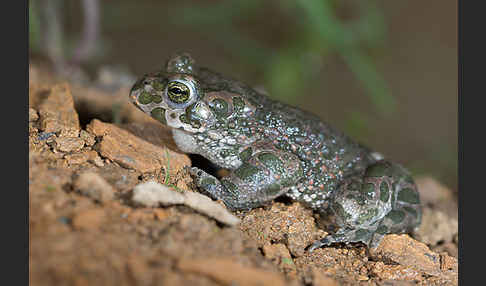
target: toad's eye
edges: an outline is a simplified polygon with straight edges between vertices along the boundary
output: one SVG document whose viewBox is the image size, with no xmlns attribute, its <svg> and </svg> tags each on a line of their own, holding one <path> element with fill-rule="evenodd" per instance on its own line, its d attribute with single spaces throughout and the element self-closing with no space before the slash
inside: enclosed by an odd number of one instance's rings
<svg viewBox="0 0 486 286">
<path fill-rule="evenodd" d="M 170 100 L 175 103 L 180 104 L 184 103 L 188 101 L 190 97 L 190 91 L 189 87 L 185 84 L 178 81 L 173 81 L 168 84 L 167 90 L 167 94 Z"/>
</svg>

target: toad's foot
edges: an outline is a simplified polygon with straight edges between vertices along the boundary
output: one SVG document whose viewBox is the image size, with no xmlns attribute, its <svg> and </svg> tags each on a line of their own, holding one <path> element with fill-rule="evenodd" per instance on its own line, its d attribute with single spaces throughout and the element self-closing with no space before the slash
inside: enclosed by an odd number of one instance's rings
<svg viewBox="0 0 486 286">
<path fill-rule="evenodd" d="M 316 249 L 326 246 L 329 246 L 335 243 L 346 243 L 361 242 L 374 248 L 380 244 L 383 235 L 375 232 L 375 230 L 365 229 L 341 229 L 334 234 L 326 236 L 326 237 L 320 240 L 315 241 L 308 249 L 309 253 L 311 253 Z"/>
<path fill-rule="evenodd" d="M 410 175 L 401 166 L 385 161 L 379 161 L 367 169 L 363 176 L 352 176 L 343 181 L 338 190 L 332 198 L 330 204 L 332 212 L 336 215 L 336 224 L 342 228 L 334 234 L 314 243 L 309 249 L 311 251 L 319 247 L 341 242 L 362 242 L 371 248 L 376 248 L 380 243 L 384 235 L 388 233 L 403 233 L 412 231 L 421 222 L 421 212 L 419 196 L 415 185 Z"/>
</svg>

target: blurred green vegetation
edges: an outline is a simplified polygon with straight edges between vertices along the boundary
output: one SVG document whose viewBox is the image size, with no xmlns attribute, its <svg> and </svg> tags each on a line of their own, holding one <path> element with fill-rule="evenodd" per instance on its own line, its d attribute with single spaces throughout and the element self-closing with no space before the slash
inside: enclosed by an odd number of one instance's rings
<svg viewBox="0 0 486 286">
<path fill-rule="evenodd" d="M 32 1 L 29 1 L 28 19 L 29 23 L 29 49 L 32 51 L 37 52 L 39 48 L 40 41 L 39 28 L 39 20 L 38 15 L 35 11 L 36 7 L 36 3 Z"/>
<path fill-rule="evenodd" d="M 245 1 L 231 0 L 229 1 L 205 2 L 200 4 L 188 3 L 180 5 L 177 10 L 170 14 L 170 20 L 173 25 L 188 25 L 192 27 L 199 27 L 200 31 L 205 31 L 210 40 L 222 44 L 239 56 L 247 59 L 265 75 L 265 88 L 269 90 L 271 95 L 279 97 L 289 102 L 295 102 L 299 96 L 303 86 L 310 86 L 316 81 L 323 63 L 331 53 L 338 54 L 348 66 L 362 84 L 375 108 L 383 116 L 391 115 L 396 108 L 395 100 L 382 76 L 375 67 L 372 55 L 373 49 L 379 49 L 385 38 L 386 27 L 382 13 L 374 1 L 359 1 L 358 15 L 349 20 L 340 19 L 338 13 L 340 2 L 329 0 L 299 0 L 267 1 L 249 0 Z M 247 23 L 260 16 L 270 21 L 281 21 L 287 23 L 285 33 L 278 49 L 273 48 L 271 43 L 243 31 L 240 23 Z M 218 34 L 212 33 L 217 28 Z M 356 121 L 356 115 L 351 122 Z M 268 24 L 260 21 L 261 25 Z"/>
</svg>

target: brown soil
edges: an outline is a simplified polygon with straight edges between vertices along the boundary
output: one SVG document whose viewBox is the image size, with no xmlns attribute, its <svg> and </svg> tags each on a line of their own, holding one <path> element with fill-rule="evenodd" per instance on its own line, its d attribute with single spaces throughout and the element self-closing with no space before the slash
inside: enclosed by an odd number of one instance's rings
<svg viewBox="0 0 486 286">
<path fill-rule="evenodd" d="M 114 93 L 106 93 L 92 88 L 63 83 L 37 67 L 30 67 L 29 111 L 29 217 L 30 239 L 29 265 L 31 285 L 412 285 L 457 285 L 457 206 L 449 190 L 431 178 L 416 178 L 425 204 L 424 224 L 414 236 L 418 241 L 408 235 L 388 235 L 377 250 L 370 252 L 364 245 L 338 246 L 325 248 L 309 253 L 304 250 L 314 240 L 327 234 L 317 226 L 317 216 L 298 203 L 275 202 L 267 206 L 244 213 L 235 213 L 242 221 L 236 226 L 226 225 L 185 205 L 150 207 L 138 207 L 132 200 L 133 189 L 138 184 L 153 180 L 180 192 L 196 191 L 184 167 L 192 165 L 189 157 L 179 152 L 172 141 L 168 130 L 134 108 L 128 101 L 128 89 L 122 88 Z M 116 125 L 106 122 L 113 117 L 114 109 L 122 123 Z"/>
</svg>

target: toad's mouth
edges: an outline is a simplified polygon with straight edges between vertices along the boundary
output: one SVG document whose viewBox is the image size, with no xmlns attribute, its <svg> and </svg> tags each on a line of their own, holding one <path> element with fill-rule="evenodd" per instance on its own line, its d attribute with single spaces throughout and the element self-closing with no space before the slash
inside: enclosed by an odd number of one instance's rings
<svg viewBox="0 0 486 286">
<path fill-rule="evenodd" d="M 129 99 L 132 104 L 138 109 L 144 112 L 145 112 L 141 107 L 137 99 L 137 96 L 132 92 L 130 92 Z"/>
</svg>

